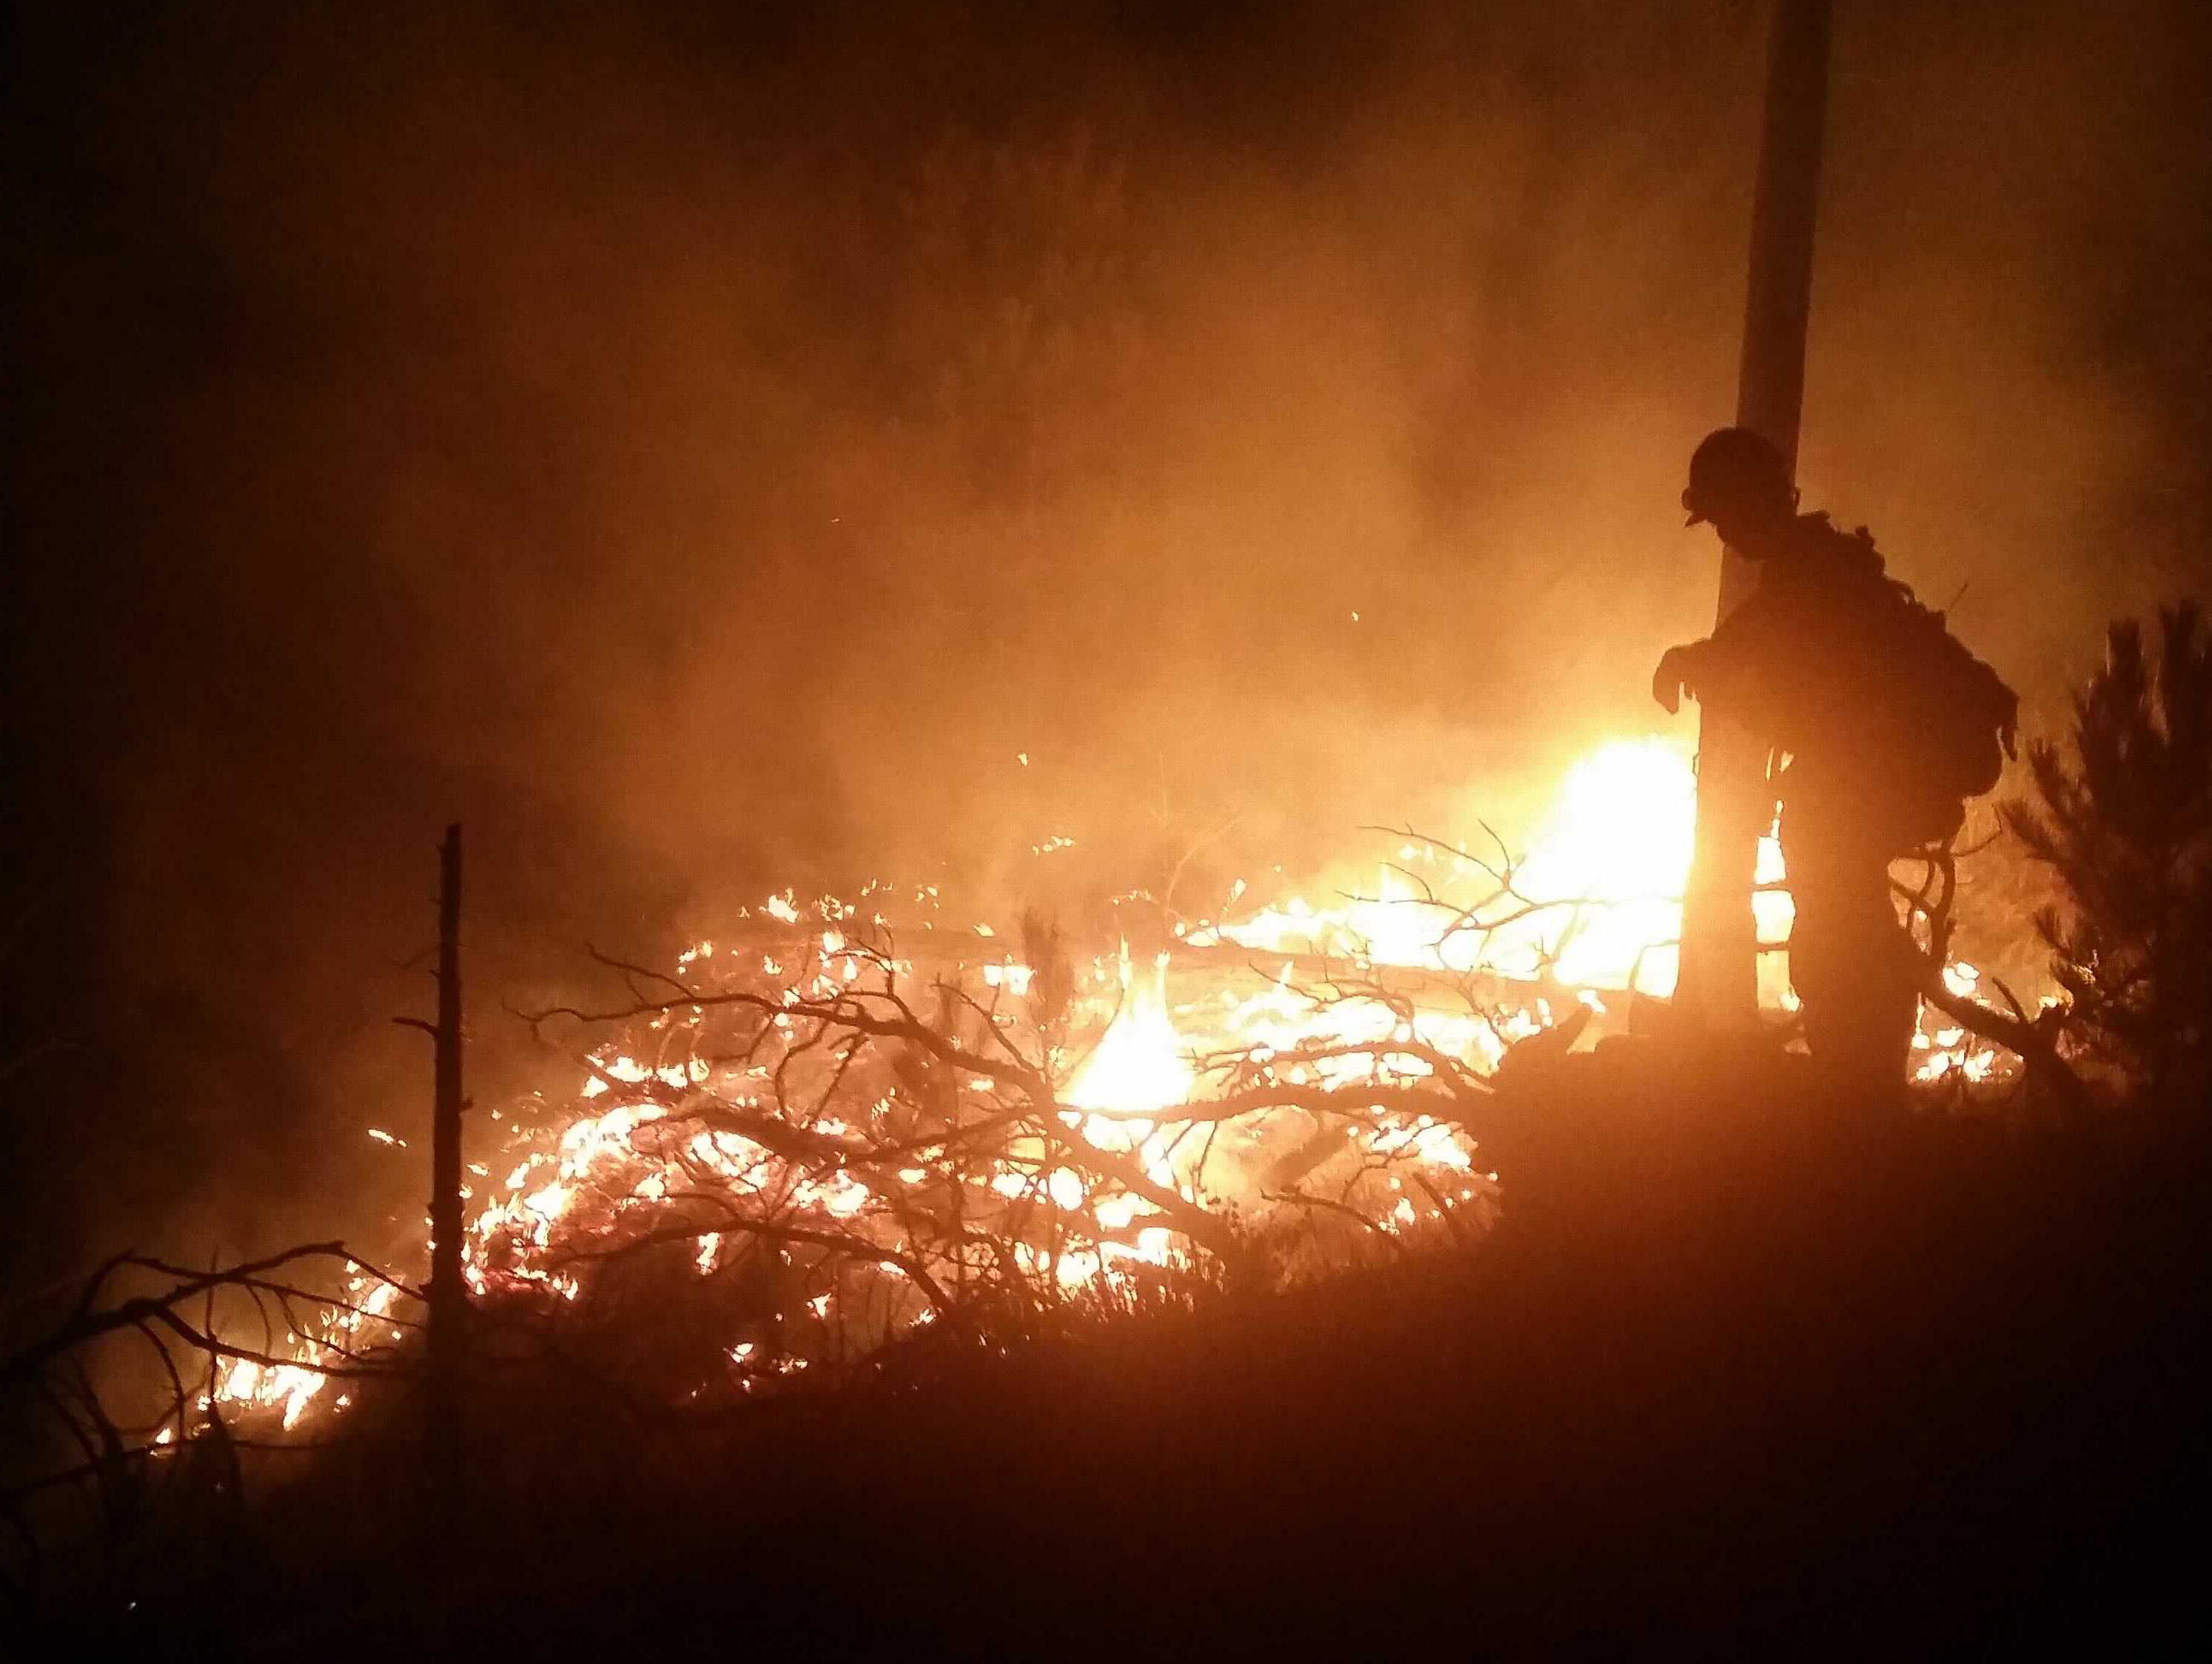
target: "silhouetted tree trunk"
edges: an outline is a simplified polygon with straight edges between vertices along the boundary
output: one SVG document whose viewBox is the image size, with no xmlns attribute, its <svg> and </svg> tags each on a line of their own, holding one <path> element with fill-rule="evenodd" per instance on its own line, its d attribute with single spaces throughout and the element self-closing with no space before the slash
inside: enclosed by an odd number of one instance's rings
<svg viewBox="0 0 2212 1664">
<path fill-rule="evenodd" d="M 1829 0 L 1776 0 L 1752 235 L 1736 421 L 1767 439 L 1794 467 L 1800 422 L 1828 67 Z M 1765 750 L 1727 714 L 1700 716 L 1696 842 L 1686 895 L 1677 997 L 1678 1007 L 1710 1026 L 1749 1028 L 1757 1021 L 1756 928 L 1751 905 L 1758 840 L 1771 821 L 1774 795 L 1765 779 Z M 1723 621 L 1756 589 L 1756 568 L 1731 550 L 1723 553 L 1717 616 Z"/>
<path fill-rule="evenodd" d="M 437 1020 L 434 1032 L 435 1051 L 430 1215 L 434 1244 L 428 1315 L 428 1369 L 425 1454 L 434 1524 L 441 1533 L 450 1532 L 460 1518 L 465 1440 L 461 1380 L 468 1308 L 462 1272 L 462 996 L 459 950 L 461 895 L 461 828 L 450 825 L 441 847 Z"/>
</svg>

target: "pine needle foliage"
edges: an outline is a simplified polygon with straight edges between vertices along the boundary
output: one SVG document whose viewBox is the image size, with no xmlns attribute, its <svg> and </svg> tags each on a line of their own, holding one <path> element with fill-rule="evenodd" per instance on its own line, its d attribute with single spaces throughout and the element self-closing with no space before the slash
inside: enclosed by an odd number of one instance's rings
<svg viewBox="0 0 2212 1664">
<path fill-rule="evenodd" d="M 2052 953 L 2052 973 L 2071 1004 L 2068 1026 L 2085 1054 L 2155 1093 L 2203 1087 L 2212 1055 L 2212 629 L 2195 600 L 2161 608 L 2153 633 L 2131 618 L 2109 627 L 2106 661 L 2074 695 L 2074 727 L 2064 743 L 2042 738 L 2029 747 L 2030 793 L 2002 805 L 2002 822 L 2059 883 L 2065 902 L 2037 913 L 2036 932 Z"/>
</svg>

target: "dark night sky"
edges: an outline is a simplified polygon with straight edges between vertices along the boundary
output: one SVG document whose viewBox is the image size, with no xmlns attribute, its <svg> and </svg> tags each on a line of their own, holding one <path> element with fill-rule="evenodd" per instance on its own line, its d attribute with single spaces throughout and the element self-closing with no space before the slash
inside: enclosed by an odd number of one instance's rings
<svg viewBox="0 0 2212 1664">
<path fill-rule="evenodd" d="M 28 1190 L 0 1277 L 48 1276 L 109 1240 L 246 1248 L 302 1230 L 372 1231 L 416 1181 L 371 1161 L 358 1129 L 417 1117 L 425 1062 L 386 1015 L 418 1008 L 436 830 L 459 816 L 472 839 L 471 963 L 482 1000 L 528 998 L 586 938 L 645 951 L 771 884 L 941 871 L 1016 897 L 1031 841 L 1073 833 L 1097 886 L 1150 882 L 1193 836 L 1237 815 L 1237 858 L 1313 865 L 1350 847 L 1357 824 L 1509 806 L 1596 737 L 1658 728 L 1644 692 L 1652 657 L 1710 614 L 1714 552 L 1673 510 L 1682 457 L 1731 404 L 1764 9 L 1747 0 L 1534 4 L 1011 6 L 461 7 L 16 5 L 11 11 L 11 653 L 15 1031 L 74 1041 L 9 1085 L 9 1150 Z M 1802 469 L 1808 501 L 1874 525 L 1895 566 L 2014 677 L 2046 721 L 2109 616 L 2194 588 L 2212 551 L 2212 52 L 2192 0 L 1841 1 Z"/>
</svg>

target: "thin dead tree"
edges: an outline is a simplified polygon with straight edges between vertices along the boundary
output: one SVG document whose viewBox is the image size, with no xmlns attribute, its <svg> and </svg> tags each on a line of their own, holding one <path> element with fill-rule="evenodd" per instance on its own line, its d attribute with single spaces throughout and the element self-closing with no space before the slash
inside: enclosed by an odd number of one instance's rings
<svg viewBox="0 0 2212 1664">
<path fill-rule="evenodd" d="M 429 1213 L 432 1237 L 426 1342 L 424 1472 L 431 1504 L 442 1529 L 450 1532 L 464 1516 L 466 1445 L 464 1384 L 468 1336 L 469 1301 L 463 1270 L 463 1005 L 459 950 L 462 885 L 461 826 L 448 825 L 441 847 L 436 1022 L 404 1017 L 394 1021 L 428 1032 L 434 1042 L 434 1107 Z"/>
</svg>

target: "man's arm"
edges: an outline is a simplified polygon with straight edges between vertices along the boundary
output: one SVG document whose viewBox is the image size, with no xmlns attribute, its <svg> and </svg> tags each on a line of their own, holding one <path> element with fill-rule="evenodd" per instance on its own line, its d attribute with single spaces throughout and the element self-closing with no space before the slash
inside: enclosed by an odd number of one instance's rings
<svg viewBox="0 0 2212 1664">
<path fill-rule="evenodd" d="M 1709 638 L 1671 647 L 1663 654 L 1653 675 L 1652 696 L 1670 715 L 1678 710 L 1682 698 L 1698 699 L 1709 670 L 1712 641 Z"/>
<path fill-rule="evenodd" d="M 1706 705 L 1725 704 L 1747 714 L 1800 683 L 1808 664 L 1819 661 L 1825 641 L 1821 632 L 1809 629 L 1802 605 L 1779 585 L 1767 582 L 1731 612 L 1709 637 L 1668 649 L 1654 673 L 1653 696 L 1671 714 L 1684 695 Z"/>
</svg>

